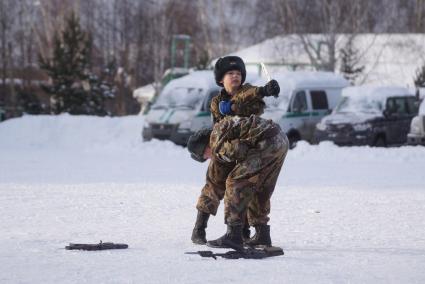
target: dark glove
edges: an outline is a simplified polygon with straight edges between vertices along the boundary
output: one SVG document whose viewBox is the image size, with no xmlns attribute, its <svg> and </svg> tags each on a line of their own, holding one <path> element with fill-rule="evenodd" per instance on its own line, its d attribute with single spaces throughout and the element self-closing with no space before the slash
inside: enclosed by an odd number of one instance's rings
<svg viewBox="0 0 425 284">
<path fill-rule="evenodd" d="M 220 101 L 219 104 L 219 110 L 222 115 L 227 115 L 232 113 L 231 106 L 232 104 L 230 100 L 225 100 L 227 101 Z"/>
<path fill-rule="evenodd" d="M 271 96 L 278 97 L 280 90 L 280 89 L 279 85 L 277 81 L 273 79 L 274 80 L 269 81 L 263 88 L 263 96 Z"/>
</svg>

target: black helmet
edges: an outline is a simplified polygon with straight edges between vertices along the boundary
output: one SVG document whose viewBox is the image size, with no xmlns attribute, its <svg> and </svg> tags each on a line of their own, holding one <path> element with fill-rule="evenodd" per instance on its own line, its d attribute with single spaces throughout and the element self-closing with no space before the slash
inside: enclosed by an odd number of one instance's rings
<svg viewBox="0 0 425 284">
<path fill-rule="evenodd" d="M 208 146 L 212 129 L 210 128 L 205 128 L 196 132 L 189 137 L 187 145 L 188 150 L 191 154 L 191 157 L 195 160 L 199 162 L 203 162 L 207 160 L 204 157 L 205 148 Z"/>
<path fill-rule="evenodd" d="M 236 56 L 224 56 L 226 57 L 219 58 L 216 63 L 215 66 L 214 70 L 215 80 L 217 85 L 223 87 L 223 84 L 219 82 L 223 79 L 223 78 L 226 72 L 233 70 L 237 70 L 241 72 L 242 78 L 241 84 L 242 83 L 243 84 L 246 78 L 246 70 L 245 65 L 243 61 L 240 57 Z"/>
</svg>

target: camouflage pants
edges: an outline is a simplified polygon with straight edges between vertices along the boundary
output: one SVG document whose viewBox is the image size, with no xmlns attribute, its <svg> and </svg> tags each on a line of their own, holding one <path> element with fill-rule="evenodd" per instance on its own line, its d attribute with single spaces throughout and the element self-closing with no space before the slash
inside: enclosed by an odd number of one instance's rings
<svg viewBox="0 0 425 284">
<path fill-rule="evenodd" d="M 258 143 L 257 148 L 249 150 L 246 159 L 236 164 L 232 171 L 229 174 L 226 180 L 226 187 L 224 199 L 225 209 L 225 222 L 230 225 L 236 225 L 243 224 L 245 214 L 247 214 L 249 225 L 253 226 L 261 224 L 265 224 L 269 221 L 270 205 L 270 199 L 274 190 L 279 174 L 288 150 L 289 143 L 285 134 L 281 133 L 273 137 L 265 140 Z"/>
<path fill-rule="evenodd" d="M 270 198 L 274 190 L 275 185 L 288 149 L 289 144 L 285 135 L 281 134 L 267 140 L 260 142 L 257 148 L 249 151 L 247 159 L 238 164 L 234 163 L 226 163 L 220 162 L 214 159 L 210 160 L 206 178 L 206 183 L 202 190 L 196 206 L 199 211 L 215 215 L 219 206 L 221 200 L 225 198 L 225 222 L 229 224 L 243 223 L 247 216 L 249 224 L 253 226 L 257 224 L 266 224 L 269 220 L 268 216 L 270 212 Z"/>
<path fill-rule="evenodd" d="M 226 163 L 211 159 L 208 168 L 206 178 L 206 183 L 202 190 L 196 206 L 196 208 L 200 211 L 214 215 L 216 215 L 220 202 L 223 198 L 225 194 L 226 186 L 226 180 L 229 174 L 233 169 L 235 167 L 235 163 Z"/>
</svg>

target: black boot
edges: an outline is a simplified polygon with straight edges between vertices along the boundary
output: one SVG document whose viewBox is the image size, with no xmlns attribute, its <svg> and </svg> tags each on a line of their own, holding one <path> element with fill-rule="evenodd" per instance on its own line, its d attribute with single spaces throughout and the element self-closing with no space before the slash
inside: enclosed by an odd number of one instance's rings
<svg viewBox="0 0 425 284">
<path fill-rule="evenodd" d="M 202 245 L 206 244 L 206 233 L 205 231 L 210 214 L 199 211 L 198 212 L 197 217 L 194 228 L 192 234 L 191 239 L 193 243 Z"/>
<path fill-rule="evenodd" d="M 272 244 L 270 234 L 270 226 L 268 225 L 254 225 L 256 232 L 254 236 L 248 241 L 245 244 L 249 246 L 271 246 Z"/>
<path fill-rule="evenodd" d="M 242 229 L 242 235 L 243 243 L 245 243 L 250 240 L 250 228 L 248 223 L 245 223 Z"/>
<path fill-rule="evenodd" d="M 227 225 L 227 232 L 221 237 L 215 240 L 209 241 L 207 242 L 207 246 L 217 248 L 227 248 L 238 249 L 243 248 L 242 230 L 242 226 L 240 225 Z"/>
</svg>

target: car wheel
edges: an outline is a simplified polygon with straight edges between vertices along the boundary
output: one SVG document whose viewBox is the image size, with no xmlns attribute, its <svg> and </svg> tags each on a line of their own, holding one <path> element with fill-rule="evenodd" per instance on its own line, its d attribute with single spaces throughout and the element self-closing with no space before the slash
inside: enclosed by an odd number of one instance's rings
<svg viewBox="0 0 425 284">
<path fill-rule="evenodd" d="M 289 148 L 291 149 L 295 148 L 297 143 L 300 139 L 300 137 L 296 134 L 289 134 L 288 136 L 289 144 Z"/>
<path fill-rule="evenodd" d="M 373 145 L 373 146 L 378 147 L 386 147 L 387 145 L 385 137 L 381 136 L 378 136 L 375 140 L 374 144 Z"/>
</svg>

